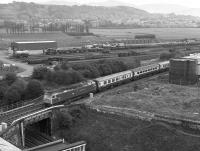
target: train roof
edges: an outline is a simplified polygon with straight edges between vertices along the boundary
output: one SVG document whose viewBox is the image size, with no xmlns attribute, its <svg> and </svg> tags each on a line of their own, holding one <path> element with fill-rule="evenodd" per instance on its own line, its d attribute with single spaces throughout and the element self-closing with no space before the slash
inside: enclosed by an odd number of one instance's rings
<svg viewBox="0 0 200 151">
<path fill-rule="evenodd" d="M 52 43 L 57 41 L 23 41 L 21 42 L 12 42 L 15 43 L 20 44 L 33 43 Z"/>
<path fill-rule="evenodd" d="M 132 73 L 132 71 L 129 70 L 125 71 L 117 73 L 110 75 L 102 77 L 100 77 L 93 80 L 99 81 L 103 81 L 108 79 L 113 78 L 117 76 L 120 76 L 126 74 Z"/>
<path fill-rule="evenodd" d="M 78 87 L 85 86 L 89 85 L 90 84 L 95 82 L 91 80 L 86 80 L 88 81 L 85 81 L 73 84 L 62 88 L 51 90 L 45 92 L 48 93 L 58 93 L 62 91 L 62 92 L 66 91 L 64 92 L 70 91 Z"/>
<path fill-rule="evenodd" d="M 151 67 L 159 66 L 159 63 L 156 63 L 148 65 L 144 66 L 141 66 L 130 70 L 133 71 L 137 71 L 143 69 L 145 69 Z"/>
<path fill-rule="evenodd" d="M 166 61 L 158 62 L 158 64 L 165 64 L 169 63 L 169 60 Z"/>
</svg>

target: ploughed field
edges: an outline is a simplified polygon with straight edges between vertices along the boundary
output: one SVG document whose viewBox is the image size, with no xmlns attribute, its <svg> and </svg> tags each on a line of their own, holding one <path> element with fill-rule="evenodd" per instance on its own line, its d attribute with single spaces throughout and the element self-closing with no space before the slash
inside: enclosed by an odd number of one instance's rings
<svg viewBox="0 0 200 151">
<path fill-rule="evenodd" d="M 93 106 L 100 105 L 107 106 L 124 108 L 141 110 L 142 111 L 146 111 L 154 113 L 159 113 L 176 117 L 184 117 L 198 120 L 200 117 L 199 113 L 200 103 L 199 99 L 200 97 L 200 89 L 196 86 L 183 86 L 171 84 L 168 83 L 168 74 L 158 76 L 148 79 L 130 83 L 107 91 L 96 97 L 92 103 Z"/>
</svg>

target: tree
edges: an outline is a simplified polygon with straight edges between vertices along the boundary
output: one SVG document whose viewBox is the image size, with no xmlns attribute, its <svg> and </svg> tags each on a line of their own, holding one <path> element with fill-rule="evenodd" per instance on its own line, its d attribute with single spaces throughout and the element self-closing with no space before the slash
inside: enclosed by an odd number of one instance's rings
<svg viewBox="0 0 200 151">
<path fill-rule="evenodd" d="M 66 73 L 69 74 L 72 79 L 71 83 L 70 84 L 78 83 L 79 82 L 83 80 L 83 79 L 82 75 L 78 72 L 74 70 L 71 70 Z"/>
<path fill-rule="evenodd" d="M 15 81 L 11 86 L 11 88 L 13 88 L 17 90 L 21 96 L 21 99 L 24 99 L 24 95 L 26 87 L 26 84 L 24 80 L 19 79 Z"/>
<path fill-rule="evenodd" d="M 46 75 L 49 70 L 48 68 L 44 67 L 36 67 L 38 68 L 34 68 L 32 75 L 33 80 L 34 79 L 38 79 L 41 80 L 45 79 Z"/>
<path fill-rule="evenodd" d="M 55 121 L 54 127 L 55 131 L 57 129 L 70 128 L 72 126 L 73 122 L 73 117 L 67 112 L 69 111 L 63 110 L 65 111 L 57 112 L 56 112 L 54 120 Z"/>
<path fill-rule="evenodd" d="M 165 53 L 161 53 L 160 56 L 160 60 L 169 60 L 171 57 L 172 59 L 172 57 L 171 53 L 169 53 L 163 52 Z"/>
<path fill-rule="evenodd" d="M 11 87 L 8 89 L 7 90 L 4 96 L 5 104 L 8 105 L 15 103 L 19 101 L 20 101 L 21 97 L 21 96 L 17 89 L 12 87 Z"/>
<path fill-rule="evenodd" d="M 63 70 L 67 70 L 71 68 L 70 67 L 69 65 L 66 61 L 61 63 L 61 67 Z"/>
<path fill-rule="evenodd" d="M 103 76 L 107 75 L 112 74 L 112 70 L 109 65 L 105 64 L 101 64 L 98 69 L 99 69 L 100 74 Z"/>
<path fill-rule="evenodd" d="M 8 84 L 9 85 L 10 85 L 16 81 L 17 79 L 17 77 L 15 73 L 9 72 L 11 73 L 7 73 L 5 76 L 5 79 Z"/>
<path fill-rule="evenodd" d="M 27 85 L 25 92 L 25 98 L 28 99 L 33 99 L 38 97 L 44 94 L 44 89 L 40 82 L 37 80 L 31 80 Z"/>
<path fill-rule="evenodd" d="M 60 85 L 69 84 L 71 83 L 71 77 L 67 75 L 65 71 L 59 70 L 61 71 L 57 71 L 53 73 L 53 81 L 58 84 Z"/>
<path fill-rule="evenodd" d="M 46 74 L 45 80 L 47 80 L 49 82 L 53 82 L 53 72 L 49 70 Z"/>
</svg>

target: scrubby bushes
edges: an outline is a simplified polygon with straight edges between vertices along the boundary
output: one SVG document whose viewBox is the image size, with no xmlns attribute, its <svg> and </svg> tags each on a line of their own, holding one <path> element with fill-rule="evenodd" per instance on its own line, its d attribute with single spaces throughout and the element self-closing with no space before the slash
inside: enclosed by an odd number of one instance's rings
<svg viewBox="0 0 200 151">
<path fill-rule="evenodd" d="M 169 52 L 164 52 L 160 54 L 160 60 L 169 60 L 171 58 L 176 58 L 183 57 L 185 54 L 182 52 L 172 49 L 170 49 Z"/>
<path fill-rule="evenodd" d="M 127 70 L 127 66 L 121 61 L 113 60 L 100 60 L 102 61 L 95 62 L 91 64 L 90 63 L 78 64 L 72 64 L 72 68 L 82 73 L 85 78 L 96 78 L 100 76 L 103 76 L 119 72 L 126 70 Z"/>
<path fill-rule="evenodd" d="M 67 62 L 63 62 L 63 63 L 54 67 L 54 71 L 52 70 L 50 70 L 45 67 L 39 67 L 34 69 L 32 76 L 33 79 L 44 80 L 48 82 L 55 83 L 59 85 L 68 85 L 72 84 L 77 83 L 86 79 L 91 79 L 96 78 L 101 76 L 105 76 L 111 74 L 127 70 L 127 66 L 121 61 L 113 60 L 102 60 L 100 61 L 99 61 L 91 63 L 83 63 L 71 64 L 67 64 Z"/>
<path fill-rule="evenodd" d="M 74 106 L 69 108 L 71 109 L 67 110 L 56 111 L 53 119 L 53 131 L 55 132 L 66 128 L 68 129 L 72 128 L 75 123 L 76 123 L 77 119 L 81 119 L 83 115 L 84 117 L 86 113 L 86 109 L 84 105 L 79 105 L 81 106 Z M 58 134 L 61 135 L 63 134 Z"/>
<path fill-rule="evenodd" d="M 39 81 L 37 80 L 25 81 L 21 79 L 18 79 L 15 74 L 11 74 L 9 72 L 1 82 L 0 85 L 0 105 L 8 105 L 21 101 L 29 99 L 33 99 L 38 97 L 44 93 L 43 87 Z"/>
<path fill-rule="evenodd" d="M 25 99 L 27 100 L 37 98 L 42 95 L 44 94 L 44 89 L 40 82 L 37 80 L 33 80 L 29 81 L 29 82 L 26 87 L 25 92 Z"/>
<path fill-rule="evenodd" d="M 32 78 L 36 79 L 41 80 L 45 79 L 46 75 L 49 71 L 46 67 L 37 67 L 39 68 L 35 68 L 32 74 Z"/>
</svg>

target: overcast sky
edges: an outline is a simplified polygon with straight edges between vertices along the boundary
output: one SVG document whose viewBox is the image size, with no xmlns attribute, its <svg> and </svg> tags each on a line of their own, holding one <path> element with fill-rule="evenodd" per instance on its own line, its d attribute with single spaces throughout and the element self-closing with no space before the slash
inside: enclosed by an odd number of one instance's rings
<svg viewBox="0 0 200 151">
<path fill-rule="evenodd" d="M 135 5 L 152 4 L 158 3 L 160 4 L 164 3 L 169 4 L 175 4 L 182 5 L 188 7 L 196 8 L 200 8 L 200 0 L 115 0 L 113 1 L 118 1 L 120 2 L 130 4 L 128 3 Z M 91 2 L 98 2 L 96 3 L 100 2 L 109 1 L 107 0 L 14 0 L 16 1 L 32 2 L 43 3 L 47 1 L 63 1 L 72 2 L 76 2 L 80 4 L 87 4 Z M 0 3 L 9 3 L 13 1 L 13 0 L 0 0 Z M 114 0 L 110 0 L 112 1 Z"/>
</svg>

